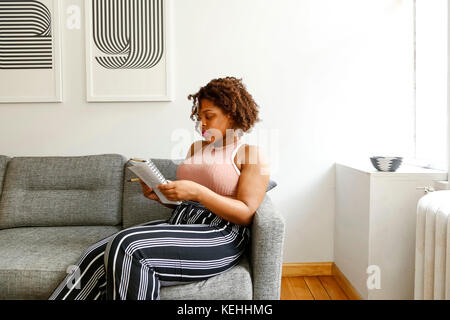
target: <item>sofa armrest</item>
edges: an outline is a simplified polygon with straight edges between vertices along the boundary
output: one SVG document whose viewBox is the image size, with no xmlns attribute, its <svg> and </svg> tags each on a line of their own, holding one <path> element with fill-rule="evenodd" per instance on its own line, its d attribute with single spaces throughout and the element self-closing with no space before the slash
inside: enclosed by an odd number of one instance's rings
<svg viewBox="0 0 450 320">
<path fill-rule="evenodd" d="M 0 155 L 0 198 L 1 198 L 3 186 L 4 177 L 6 172 L 7 165 L 10 158 L 6 156 Z"/>
<path fill-rule="evenodd" d="M 252 271 L 253 287 L 253 299 L 258 300 L 276 300 L 280 299 L 281 276 L 285 227 L 284 219 L 275 209 L 269 196 L 266 194 L 263 201 L 255 214 L 251 228 L 251 243 L 250 258 Z"/>
</svg>

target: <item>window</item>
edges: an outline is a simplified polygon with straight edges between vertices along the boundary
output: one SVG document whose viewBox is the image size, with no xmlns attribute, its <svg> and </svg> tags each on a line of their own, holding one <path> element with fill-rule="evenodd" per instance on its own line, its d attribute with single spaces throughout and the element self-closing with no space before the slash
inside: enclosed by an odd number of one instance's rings
<svg viewBox="0 0 450 320">
<path fill-rule="evenodd" d="M 447 115 L 447 90 L 448 58 L 447 54 L 448 32 L 447 21 L 448 15 L 447 0 L 414 0 L 415 56 L 414 62 L 415 74 L 415 158 L 411 163 L 418 165 L 436 169 L 447 170 L 448 166 Z"/>
</svg>

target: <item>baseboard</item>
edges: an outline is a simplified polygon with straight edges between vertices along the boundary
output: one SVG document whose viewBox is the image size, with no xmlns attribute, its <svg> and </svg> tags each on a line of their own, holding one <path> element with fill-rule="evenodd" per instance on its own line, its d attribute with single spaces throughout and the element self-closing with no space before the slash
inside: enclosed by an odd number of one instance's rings
<svg viewBox="0 0 450 320">
<path fill-rule="evenodd" d="M 333 263 L 332 270 L 332 274 L 339 285 L 344 291 L 351 301 L 352 300 L 363 300 L 359 293 L 358 292 L 351 283 L 345 276 L 337 266 Z"/>
<path fill-rule="evenodd" d="M 319 276 L 321 275 L 328 276 L 332 275 L 332 268 L 333 262 L 312 262 L 308 263 L 284 263 L 282 267 L 282 277 L 308 276 Z"/>
<path fill-rule="evenodd" d="M 362 299 L 358 292 L 351 283 L 333 262 L 310 262 L 308 263 L 284 263 L 282 266 L 282 277 L 310 276 L 333 276 L 340 286 L 351 300 L 362 300 Z"/>
</svg>

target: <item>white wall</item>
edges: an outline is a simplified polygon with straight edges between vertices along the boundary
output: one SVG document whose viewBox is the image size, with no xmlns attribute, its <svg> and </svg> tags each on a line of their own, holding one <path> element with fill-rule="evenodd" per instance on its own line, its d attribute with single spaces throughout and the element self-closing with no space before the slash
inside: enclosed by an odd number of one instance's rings
<svg viewBox="0 0 450 320">
<path fill-rule="evenodd" d="M 173 149 L 179 142 L 170 140 L 172 133 L 181 127 L 193 132 L 193 124 L 189 118 L 191 105 L 186 96 L 195 92 L 213 78 L 230 75 L 242 78 L 248 89 L 260 106 L 262 121 L 247 138 L 248 142 L 260 145 L 267 153 L 274 169 L 272 177 L 279 185 L 269 193 L 287 222 L 284 262 L 333 261 L 334 195 L 334 161 L 351 155 L 365 157 L 374 152 L 391 152 L 399 149 L 405 153 L 412 152 L 412 15 L 409 1 L 403 0 L 285 0 L 279 1 L 257 0 L 173 0 L 173 42 L 174 98 L 173 102 L 121 103 L 85 103 L 84 28 L 77 30 L 63 29 L 63 66 L 64 102 L 59 104 L 0 104 L 0 153 L 12 156 L 33 155 L 81 155 L 105 153 L 120 153 L 130 157 L 170 157 Z M 63 0 L 63 9 L 72 4 L 84 5 L 82 0 Z"/>
</svg>

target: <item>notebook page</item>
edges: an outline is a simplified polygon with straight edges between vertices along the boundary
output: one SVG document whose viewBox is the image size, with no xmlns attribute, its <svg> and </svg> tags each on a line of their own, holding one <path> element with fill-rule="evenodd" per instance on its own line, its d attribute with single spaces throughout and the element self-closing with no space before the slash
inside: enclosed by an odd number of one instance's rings
<svg viewBox="0 0 450 320">
<path fill-rule="evenodd" d="M 163 193 L 160 192 L 157 186 L 161 184 L 166 184 L 167 182 L 165 178 L 161 176 L 159 176 L 154 172 L 150 168 L 147 163 L 140 163 L 129 167 L 128 168 L 147 184 L 147 185 L 153 189 L 153 190 L 158 196 L 161 202 L 168 204 L 177 204 L 175 205 L 181 204 L 181 201 L 171 201 L 166 198 Z"/>
</svg>

